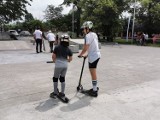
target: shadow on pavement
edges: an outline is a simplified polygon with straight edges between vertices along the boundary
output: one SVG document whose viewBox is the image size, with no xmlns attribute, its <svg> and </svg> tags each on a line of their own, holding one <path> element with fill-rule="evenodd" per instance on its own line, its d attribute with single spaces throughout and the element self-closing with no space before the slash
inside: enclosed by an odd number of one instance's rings
<svg viewBox="0 0 160 120">
<path fill-rule="evenodd" d="M 45 112 L 57 106 L 58 106 L 60 101 L 58 99 L 54 99 L 50 98 L 47 100 L 39 103 L 39 104 L 35 109 L 39 111 L 40 112 Z"/>
<path fill-rule="evenodd" d="M 91 102 L 90 102 L 93 98 L 94 97 L 85 96 L 87 95 L 79 96 L 77 94 L 77 92 L 74 97 L 73 96 L 67 106 L 64 106 L 60 108 L 61 111 L 66 112 L 74 111 L 85 107 L 89 106 Z M 78 99 L 73 99 L 76 98 Z"/>
</svg>

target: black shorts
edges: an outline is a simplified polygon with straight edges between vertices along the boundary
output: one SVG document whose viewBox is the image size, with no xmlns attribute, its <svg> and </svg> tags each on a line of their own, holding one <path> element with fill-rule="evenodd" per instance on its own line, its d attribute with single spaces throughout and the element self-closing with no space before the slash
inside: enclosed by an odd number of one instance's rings
<svg viewBox="0 0 160 120">
<path fill-rule="evenodd" d="M 89 68 L 97 68 L 97 65 L 100 58 L 98 58 L 98 59 L 91 63 L 89 63 Z"/>
</svg>

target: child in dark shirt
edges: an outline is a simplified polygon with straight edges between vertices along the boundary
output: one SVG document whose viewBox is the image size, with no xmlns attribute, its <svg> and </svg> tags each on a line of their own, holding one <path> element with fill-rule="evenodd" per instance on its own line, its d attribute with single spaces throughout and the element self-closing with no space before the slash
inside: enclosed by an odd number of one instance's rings
<svg viewBox="0 0 160 120">
<path fill-rule="evenodd" d="M 72 61 L 72 57 L 73 53 L 72 52 L 69 48 L 68 45 L 69 47 L 69 36 L 67 35 L 62 35 L 60 39 L 61 39 L 61 43 L 59 45 L 55 46 L 54 51 L 53 49 L 52 59 L 55 64 L 54 73 L 53 79 L 54 93 L 53 91 L 50 95 L 51 98 L 56 98 L 57 94 L 58 95 L 62 97 L 65 97 L 65 93 L 64 95 L 65 89 L 65 78 L 68 66 L 68 62 Z M 61 84 L 61 90 L 59 93 L 58 88 L 58 79 L 60 80 Z"/>
</svg>

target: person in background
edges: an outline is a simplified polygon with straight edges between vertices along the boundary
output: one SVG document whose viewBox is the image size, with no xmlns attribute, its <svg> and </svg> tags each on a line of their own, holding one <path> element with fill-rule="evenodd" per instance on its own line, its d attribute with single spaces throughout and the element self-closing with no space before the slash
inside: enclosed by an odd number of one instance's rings
<svg viewBox="0 0 160 120">
<path fill-rule="evenodd" d="M 51 30 L 50 29 L 46 37 L 49 43 L 50 49 L 51 54 L 53 51 L 53 47 L 56 39 L 56 35 L 55 37 L 54 32 L 53 34 Z"/>
<path fill-rule="evenodd" d="M 145 35 L 145 40 L 147 41 L 149 37 L 147 33 Z"/>
<path fill-rule="evenodd" d="M 42 36 L 42 32 L 39 27 L 34 31 L 33 36 L 34 34 L 34 39 L 36 43 L 36 51 L 37 53 L 42 52 L 42 43 L 43 37 Z M 39 46 L 39 51 L 38 49 Z"/>
</svg>

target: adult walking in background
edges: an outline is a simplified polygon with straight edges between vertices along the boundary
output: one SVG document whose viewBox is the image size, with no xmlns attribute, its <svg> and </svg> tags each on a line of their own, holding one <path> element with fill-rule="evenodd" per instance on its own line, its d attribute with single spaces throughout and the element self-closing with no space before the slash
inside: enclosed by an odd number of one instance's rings
<svg viewBox="0 0 160 120">
<path fill-rule="evenodd" d="M 97 74 L 96 70 L 98 62 L 101 56 L 98 44 L 98 37 L 96 33 L 94 32 L 92 32 L 93 23 L 91 21 L 87 21 L 85 22 L 84 22 L 82 26 L 84 34 L 85 34 L 85 42 L 83 48 L 83 49 L 79 55 L 78 57 L 80 57 L 84 56 L 87 51 L 88 53 L 87 57 L 88 55 L 89 68 L 91 76 L 93 88 L 89 90 L 88 89 L 88 94 L 94 97 L 97 97 L 98 95 L 97 79 Z"/>
<path fill-rule="evenodd" d="M 34 31 L 33 36 L 34 34 L 34 39 L 36 43 L 36 51 L 37 53 L 42 52 L 42 39 L 43 41 L 42 32 L 40 29 L 40 28 L 38 28 Z M 39 46 L 39 51 L 38 49 Z"/>
<path fill-rule="evenodd" d="M 56 39 L 56 35 L 55 37 L 54 32 L 53 34 L 51 30 L 49 30 L 46 38 L 47 38 L 47 39 L 49 43 L 50 51 L 52 54 L 53 51 L 53 47 Z"/>
</svg>

